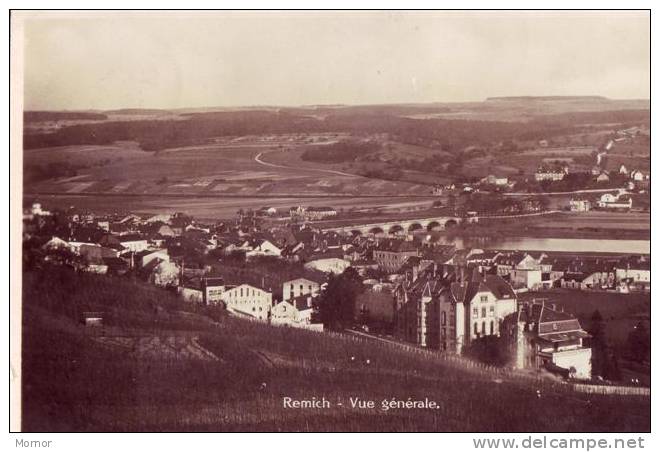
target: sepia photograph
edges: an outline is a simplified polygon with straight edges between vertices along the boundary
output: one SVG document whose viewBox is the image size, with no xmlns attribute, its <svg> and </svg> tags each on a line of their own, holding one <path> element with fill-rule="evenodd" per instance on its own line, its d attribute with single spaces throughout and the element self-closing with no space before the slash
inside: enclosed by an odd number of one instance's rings
<svg viewBox="0 0 660 452">
<path fill-rule="evenodd" d="M 12 214 L 11 349 L 11 431 L 20 433 L 87 432 L 427 432 L 482 434 L 472 448 L 519 448 L 492 442 L 498 433 L 608 433 L 602 448 L 644 448 L 642 436 L 621 433 L 651 433 L 651 10 L 12 10 L 10 14 L 11 66 L 11 201 L 22 216 Z"/>
</svg>

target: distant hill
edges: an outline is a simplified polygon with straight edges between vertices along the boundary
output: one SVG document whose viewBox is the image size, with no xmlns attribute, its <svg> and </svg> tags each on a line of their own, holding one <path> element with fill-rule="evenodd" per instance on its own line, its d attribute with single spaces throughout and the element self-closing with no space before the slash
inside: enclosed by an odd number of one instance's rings
<svg viewBox="0 0 660 452">
<path fill-rule="evenodd" d="M 593 101 L 606 102 L 611 100 L 603 96 L 504 96 L 502 97 L 490 97 L 485 100 L 488 102 L 516 102 L 555 101 Z"/>
<path fill-rule="evenodd" d="M 104 120 L 108 119 L 107 115 L 99 113 L 85 112 L 61 111 L 24 111 L 24 122 L 42 122 L 49 121 L 72 120 Z"/>
<path fill-rule="evenodd" d="M 108 110 L 103 113 L 109 114 L 118 115 L 149 115 L 166 114 L 171 113 L 169 110 L 155 109 L 126 108 L 124 109 Z"/>
</svg>

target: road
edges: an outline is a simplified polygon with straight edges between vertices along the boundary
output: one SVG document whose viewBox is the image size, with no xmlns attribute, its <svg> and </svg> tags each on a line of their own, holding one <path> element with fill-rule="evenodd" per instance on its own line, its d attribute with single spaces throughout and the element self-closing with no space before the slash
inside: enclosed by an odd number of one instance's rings
<svg viewBox="0 0 660 452">
<path fill-rule="evenodd" d="M 279 168 L 295 170 L 299 171 L 303 168 L 299 167 L 296 167 L 271 163 L 263 161 L 261 157 L 265 153 L 261 152 L 254 157 L 254 161 L 260 164 L 265 166 Z M 306 167 L 303 169 L 307 170 L 330 174 L 338 175 L 348 177 L 368 178 L 357 174 L 353 174 L 335 170 L 324 169 L 310 168 Z"/>
<path fill-rule="evenodd" d="M 610 188 L 608 189 L 589 189 L 572 191 L 562 192 L 552 192 L 542 193 L 517 192 L 501 193 L 505 196 L 542 196 L 565 195 L 577 194 L 590 193 L 601 193 L 624 190 L 620 188 Z"/>
</svg>

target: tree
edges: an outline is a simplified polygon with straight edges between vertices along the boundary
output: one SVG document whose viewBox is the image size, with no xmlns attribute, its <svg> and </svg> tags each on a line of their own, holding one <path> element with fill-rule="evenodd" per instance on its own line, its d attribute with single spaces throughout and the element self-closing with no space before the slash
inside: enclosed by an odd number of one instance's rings
<svg viewBox="0 0 660 452">
<path fill-rule="evenodd" d="M 626 344 L 627 354 L 629 358 L 637 362 L 641 362 L 650 361 L 650 335 L 643 322 L 639 322 L 634 326 L 633 330 L 629 333 Z"/>
<path fill-rule="evenodd" d="M 591 360 L 593 376 L 600 376 L 609 380 L 619 380 L 621 376 L 620 370 L 618 364 L 618 356 L 608 345 L 605 333 L 605 327 L 602 315 L 597 309 L 592 315 L 591 319 L 591 323 L 588 330 L 592 337 L 590 342 L 592 351 L 592 356 Z"/>
<path fill-rule="evenodd" d="M 337 276 L 331 274 L 326 287 L 321 294 L 317 303 L 317 311 L 318 319 L 326 328 L 333 329 L 343 329 L 351 325 L 354 320 L 355 304 L 358 294 L 363 291 L 363 285 L 361 280 L 355 269 L 349 267 L 341 274 Z"/>
</svg>

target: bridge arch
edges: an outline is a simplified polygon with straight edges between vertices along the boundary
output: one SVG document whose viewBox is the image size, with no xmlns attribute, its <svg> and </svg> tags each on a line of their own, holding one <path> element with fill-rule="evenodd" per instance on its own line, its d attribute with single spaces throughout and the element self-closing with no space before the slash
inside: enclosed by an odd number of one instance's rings
<svg viewBox="0 0 660 452">
<path fill-rule="evenodd" d="M 444 225 L 445 229 L 450 228 L 456 227 L 458 224 L 457 220 L 452 218 L 447 220 Z"/>
<path fill-rule="evenodd" d="M 388 231 L 389 234 L 396 234 L 400 233 L 404 231 L 404 227 L 399 224 L 395 224 L 390 227 Z"/>
<path fill-rule="evenodd" d="M 356 236 L 361 236 L 363 234 L 361 230 L 359 229 L 352 229 L 350 232 L 351 235 L 355 237 Z"/>
<path fill-rule="evenodd" d="M 408 230 L 410 232 L 419 231 L 417 230 L 422 230 L 423 228 L 422 224 L 418 222 L 414 222 L 409 225 Z"/>
<path fill-rule="evenodd" d="M 434 221 L 431 221 L 427 224 L 426 229 L 429 231 L 439 230 L 442 229 L 442 226 L 440 222 L 438 221 L 432 220 Z"/>
<path fill-rule="evenodd" d="M 384 231 L 381 227 L 375 226 L 377 227 L 372 227 L 369 231 L 370 234 L 383 234 L 384 232 Z"/>
</svg>

